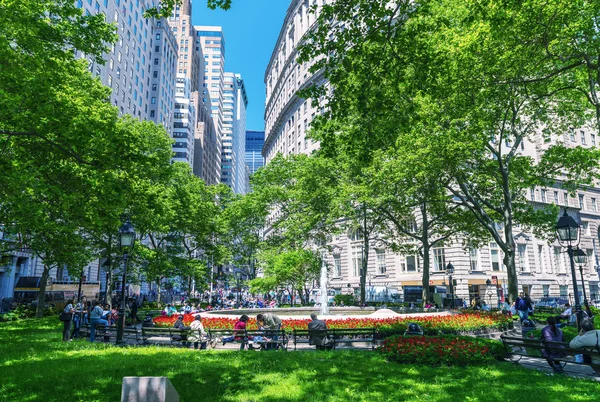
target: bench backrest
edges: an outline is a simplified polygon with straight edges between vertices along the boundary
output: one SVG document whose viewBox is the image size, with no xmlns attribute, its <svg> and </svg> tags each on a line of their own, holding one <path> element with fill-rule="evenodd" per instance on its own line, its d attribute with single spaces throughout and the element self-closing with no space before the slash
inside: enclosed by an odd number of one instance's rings
<svg viewBox="0 0 600 402">
<path fill-rule="evenodd" d="M 594 357 L 600 357 L 600 352 L 593 348 L 594 347 L 577 349 L 570 348 L 569 343 L 559 342 L 553 342 L 540 339 L 535 339 L 512 337 L 501 335 L 502 342 L 507 346 L 520 346 L 535 349 L 546 350 L 556 352 L 562 352 L 570 355 L 579 354 L 585 354 Z"/>
</svg>

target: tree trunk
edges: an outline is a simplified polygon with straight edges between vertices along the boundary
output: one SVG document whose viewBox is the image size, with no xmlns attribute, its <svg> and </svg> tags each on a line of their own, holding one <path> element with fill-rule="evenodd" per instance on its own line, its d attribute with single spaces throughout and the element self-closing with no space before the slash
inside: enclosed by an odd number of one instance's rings
<svg viewBox="0 0 600 402">
<path fill-rule="evenodd" d="M 428 301 L 430 296 L 429 288 L 430 274 L 430 246 L 426 240 L 423 244 L 423 262 L 422 293 L 423 298 L 422 302 L 423 308 Z"/>
<path fill-rule="evenodd" d="M 112 304 L 112 292 L 113 282 L 112 273 L 113 269 L 112 265 L 111 265 L 107 267 L 106 278 L 105 299 L 105 304 L 113 305 Z"/>
<path fill-rule="evenodd" d="M 422 297 L 422 304 L 424 308 L 428 301 L 430 297 L 429 291 L 430 265 L 430 257 L 429 228 L 429 223 L 425 203 L 421 204 L 422 226 L 422 246 L 423 254 Z"/>
<path fill-rule="evenodd" d="M 161 303 L 161 279 L 157 280 L 157 306 L 160 307 Z"/>
<path fill-rule="evenodd" d="M 509 185 L 509 173 L 507 167 L 501 170 L 503 184 L 504 206 L 503 216 L 504 226 L 504 246 L 503 250 L 504 254 L 503 262 L 507 270 L 509 304 L 515 301 L 518 295 L 518 280 L 516 271 L 515 256 L 515 243 L 513 235 L 513 225 L 512 202 L 511 193 Z"/>
<path fill-rule="evenodd" d="M 362 227 L 363 231 L 363 248 L 364 252 L 363 252 L 361 264 L 362 266 L 360 278 L 360 302 L 361 306 L 365 305 L 365 298 L 366 294 L 365 290 L 366 286 L 366 281 L 368 264 L 369 248 L 369 240 L 370 234 L 367 230 L 367 221 L 366 206 L 363 205 L 363 223 Z"/>
<path fill-rule="evenodd" d="M 36 318 L 42 318 L 43 316 L 45 305 L 45 296 L 47 283 L 49 275 L 51 268 L 44 264 L 44 268 L 42 274 L 39 287 L 38 298 L 38 302 L 36 312 Z"/>
</svg>

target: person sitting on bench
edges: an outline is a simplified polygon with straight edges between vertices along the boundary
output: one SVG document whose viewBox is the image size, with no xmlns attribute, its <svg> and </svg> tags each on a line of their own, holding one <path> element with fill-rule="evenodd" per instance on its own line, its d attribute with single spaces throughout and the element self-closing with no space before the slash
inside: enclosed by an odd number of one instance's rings
<svg viewBox="0 0 600 402">
<path fill-rule="evenodd" d="M 587 348 L 593 348 L 600 353 L 600 330 L 595 330 L 593 322 L 589 320 L 584 320 L 581 324 L 581 330 L 578 336 L 572 339 L 569 345 L 572 349 Z M 593 363 L 592 367 L 597 374 L 600 374 L 600 359 L 591 359 L 589 355 L 584 355 L 584 362 Z"/>
<path fill-rule="evenodd" d="M 550 342 L 564 342 L 564 335 L 562 331 L 556 326 L 556 317 L 547 317 L 547 324 L 542 330 L 541 336 L 542 340 Z M 553 370 L 557 374 L 562 374 L 565 372 L 561 366 L 559 361 L 554 360 L 565 356 L 564 352 L 560 352 L 555 350 L 543 349 L 542 352 L 543 357 L 545 357 L 548 363 Z"/>
<path fill-rule="evenodd" d="M 324 350 L 328 348 L 328 339 L 326 335 L 309 335 L 309 345 L 315 345 L 317 350 Z M 313 312 L 310 316 L 312 321 L 308 323 L 308 330 L 323 331 L 328 329 L 326 324 L 324 320 L 319 320 L 317 314 Z"/>
</svg>

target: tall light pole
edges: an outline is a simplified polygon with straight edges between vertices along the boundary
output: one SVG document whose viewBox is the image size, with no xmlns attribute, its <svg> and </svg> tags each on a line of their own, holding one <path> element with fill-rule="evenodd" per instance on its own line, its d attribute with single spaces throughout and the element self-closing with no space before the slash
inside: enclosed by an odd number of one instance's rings
<svg viewBox="0 0 600 402">
<path fill-rule="evenodd" d="M 449 283 L 452 301 L 452 305 L 451 306 L 453 310 L 455 307 L 454 289 L 453 284 L 453 279 L 452 275 L 454 274 L 454 266 L 449 262 L 446 267 L 446 272 L 449 276 Z"/>
<path fill-rule="evenodd" d="M 575 310 L 577 318 L 577 326 L 579 329 L 583 318 L 577 283 L 575 271 L 574 258 L 574 247 L 579 246 L 580 228 L 576 221 L 572 217 L 567 214 L 567 210 L 565 208 L 563 216 L 560 217 L 556 225 L 557 237 L 560 245 L 567 248 L 567 252 L 569 256 L 572 277 L 574 298 L 575 302 Z"/>
<path fill-rule="evenodd" d="M 587 264 L 587 254 L 582 249 L 578 248 L 575 251 L 574 258 L 575 262 L 579 265 L 579 269 L 581 278 L 581 284 L 583 292 L 584 304 L 588 317 L 592 316 L 587 297 L 584 280 L 583 270 L 583 266 Z"/>
<path fill-rule="evenodd" d="M 136 236 L 133 226 L 128 218 L 123 224 L 119 230 L 120 247 L 123 252 L 123 266 L 124 264 L 123 273 L 121 295 L 121 304 L 118 313 L 118 318 L 117 335 L 116 344 L 123 344 L 123 336 L 125 323 L 126 283 L 128 254 L 133 248 Z"/>
<path fill-rule="evenodd" d="M 239 308 L 241 300 L 241 291 L 240 284 L 242 273 L 241 271 L 236 271 L 235 274 L 236 279 L 237 283 L 238 296 L 237 299 L 238 308 Z"/>
</svg>

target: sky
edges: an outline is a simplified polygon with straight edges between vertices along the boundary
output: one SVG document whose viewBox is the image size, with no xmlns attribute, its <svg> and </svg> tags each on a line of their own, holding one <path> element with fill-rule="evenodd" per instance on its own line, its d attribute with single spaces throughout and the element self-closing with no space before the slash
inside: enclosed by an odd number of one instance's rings
<svg viewBox="0 0 600 402">
<path fill-rule="evenodd" d="M 234 0 L 230 10 L 211 10 L 206 7 L 206 0 L 194 0 L 192 10 L 192 21 L 194 25 L 203 25 L 222 26 L 225 39 L 225 71 L 242 74 L 248 97 L 247 120 L 246 128 L 250 130 L 264 130 L 264 115 L 265 93 L 264 74 L 280 31 L 290 0 Z"/>
</svg>

